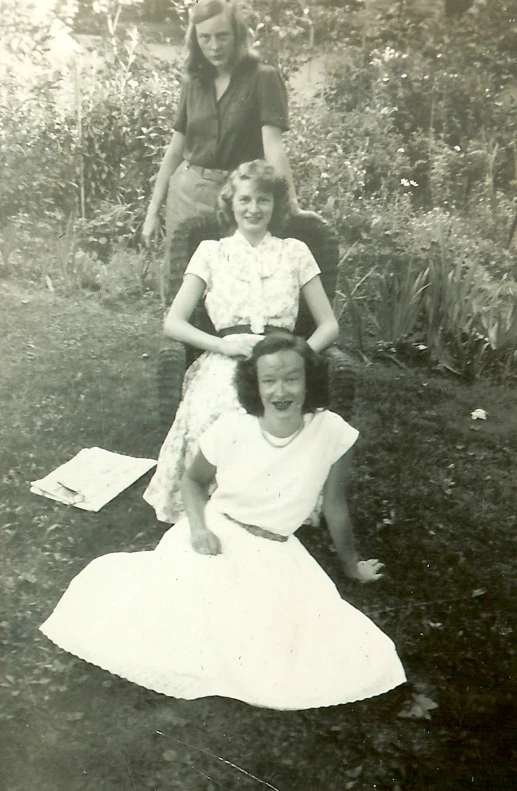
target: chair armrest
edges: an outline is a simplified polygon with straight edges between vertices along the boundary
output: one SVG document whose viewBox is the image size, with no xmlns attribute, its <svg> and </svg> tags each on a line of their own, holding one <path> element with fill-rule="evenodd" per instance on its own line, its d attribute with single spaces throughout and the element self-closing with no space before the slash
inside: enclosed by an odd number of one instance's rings
<svg viewBox="0 0 517 791">
<path fill-rule="evenodd" d="M 348 421 L 351 417 L 353 410 L 358 370 L 356 362 L 345 352 L 337 346 L 334 345 L 325 350 L 324 355 L 327 359 L 329 364 L 329 388 L 330 398 L 329 409 L 338 414 L 344 419 Z"/>
<path fill-rule="evenodd" d="M 168 431 L 175 417 L 176 411 L 182 396 L 183 379 L 186 367 L 186 349 L 184 344 L 180 342 L 166 339 L 160 348 L 158 354 L 158 361 L 156 374 L 157 378 L 158 402 L 158 410 L 160 425 L 164 432 Z"/>
</svg>

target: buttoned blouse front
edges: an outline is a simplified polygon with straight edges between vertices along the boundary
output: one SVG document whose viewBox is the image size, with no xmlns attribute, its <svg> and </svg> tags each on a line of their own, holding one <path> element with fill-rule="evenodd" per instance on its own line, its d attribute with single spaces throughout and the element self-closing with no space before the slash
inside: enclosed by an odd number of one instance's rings
<svg viewBox="0 0 517 791">
<path fill-rule="evenodd" d="M 266 325 L 278 326 L 293 330 L 298 316 L 300 291 L 311 279 L 320 274 L 320 270 L 309 249 L 302 241 L 293 238 L 281 239 L 268 233 L 257 246 L 252 246 L 240 232 L 236 231 L 232 236 L 216 241 L 208 240 L 201 243 L 192 257 L 184 274 L 195 274 L 207 284 L 204 297 L 207 311 L 216 330 L 239 325 L 250 325 L 252 333 L 262 334 Z"/>
<path fill-rule="evenodd" d="M 194 76 L 186 80 L 181 94 L 174 128 L 185 136 L 184 158 L 193 164 L 214 169 L 232 170 L 244 162 L 264 157 L 262 138 L 262 127 L 268 125 L 275 126 L 285 131 L 288 127 L 287 93 L 283 82 L 276 68 L 249 59 L 238 65 L 234 71 L 227 89 L 221 97 L 217 100 L 213 81 Z"/>
</svg>

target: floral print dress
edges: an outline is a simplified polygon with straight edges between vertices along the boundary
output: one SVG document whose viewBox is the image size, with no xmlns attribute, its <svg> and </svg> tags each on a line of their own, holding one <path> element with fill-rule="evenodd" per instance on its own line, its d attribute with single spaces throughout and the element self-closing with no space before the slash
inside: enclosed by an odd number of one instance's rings
<svg viewBox="0 0 517 791">
<path fill-rule="evenodd" d="M 253 334 L 262 334 L 267 325 L 293 330 L 297 319 L 301 288 L 321 272 L 307 246 L 297 239 L 280 239 L 268 233 L 257 246 L 252 246 L 240 232 L 236 231 L 233 236 L 216 241 L 209 240 L 201 243 L 187 266 L 185 274 L 195 274 L 206 283 L 204 299 L 208 314 L 217 331 L 239 325 L 249 325 Z M 233 383 L 237 359 L 212 352 L 204 352 L 190 367 L 185 375 L 182 398 L 173 423 L 159 454 L 157 469 L 144 495 L 144 499 L 154 508 L 158 519 L 169 523 L 177 521 L 183 512 L 180 486 L 182 475 L 197 454 L 198 439 L 222 413 L 241 410 Z"/>
</svg>

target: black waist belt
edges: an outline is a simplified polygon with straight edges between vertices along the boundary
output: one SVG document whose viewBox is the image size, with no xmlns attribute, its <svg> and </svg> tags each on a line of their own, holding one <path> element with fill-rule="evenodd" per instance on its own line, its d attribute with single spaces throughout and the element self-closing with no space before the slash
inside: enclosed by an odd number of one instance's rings
<svg viewBox="0 0 517 791">
<path fill-rule="evenodd" d="M 284 542 L 288 540 L 289 536 L 281 535 L 255 525 L 246 524 L 234 519 L 227 514 L 224 515 L 232 522 L 240 526 L 253 535 L 270 540 Z"/>
<path fill-rule="evenodd" d="M 254 334 L 250 326 L 251 325 L 237 325 L 230 327 L 224 328 L 218 331 L 217 334 L 220 338 L 233 334 Z M 262 333 L 259 334 L 267 334 L 273 332 L 282 332 L 280 331 L 290 332 L 287 328 L 278 326 L 266 325 Z"/>
</svg>

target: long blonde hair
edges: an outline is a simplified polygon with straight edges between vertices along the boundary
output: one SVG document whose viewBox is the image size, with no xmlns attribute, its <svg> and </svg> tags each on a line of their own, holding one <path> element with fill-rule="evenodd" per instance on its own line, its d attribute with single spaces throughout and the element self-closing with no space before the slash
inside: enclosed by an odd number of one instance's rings
<svg viewBox="0 0 517 791">
<path fill-rule="evenodd" d="M 235 48 L 233 61 L 234 65 L 246 61 L 257 61 L 257 55 L 252 51 L 250 31 L 243 17 L 239 6 L 236 0 L 197 0 L 191 8 L 185 42 L 187 53 L 185 64 L 186 72 L 189 77 L 196 77 L 209 78 L 214 76 L 215 69 L 206 59 L 200 49 L 195 26 L 222 13 L 227 16 L 231 24 L 234 36 L 234 44 Z"/>
</svg>

